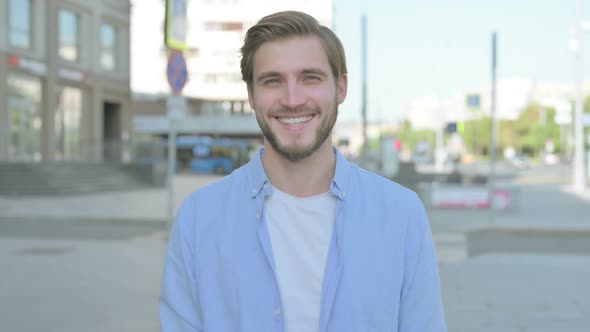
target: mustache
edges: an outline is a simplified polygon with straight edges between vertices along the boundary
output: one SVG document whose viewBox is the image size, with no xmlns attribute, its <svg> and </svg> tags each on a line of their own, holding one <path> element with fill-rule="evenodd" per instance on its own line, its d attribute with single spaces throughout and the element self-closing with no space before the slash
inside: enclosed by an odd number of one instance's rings
<svg viewBox="0 0 590 332">
<path fill-rule="evenodd" d="M 275 110 L 269 112 L 269 116 L 276 117 L 286 116 L 307 115 L 312 115 L 318 113 L 317 109 L 306 107 L 304 108 L 298 108 L 294 109 L 290 108 L 283 108 Z"/>
</svg>

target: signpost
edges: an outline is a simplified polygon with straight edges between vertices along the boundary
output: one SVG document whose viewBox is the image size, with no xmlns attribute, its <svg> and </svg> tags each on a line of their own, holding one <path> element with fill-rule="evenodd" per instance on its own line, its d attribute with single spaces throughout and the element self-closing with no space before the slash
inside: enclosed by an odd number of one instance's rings
<svg viewBox="0 0 590 332">
<path fill-rule="evenodd" d="M 169 123 L 168 146 L 168 170 L 167 174 L 168 194 L 168 219 L 169 223 L 168 228 L 172 225 L 175 213 L 174 198 L 174 176 L 176 173 L 176 139 L 177 133 L 176 122 L 184 117 L 186 101 L 184 96 L 174 95 L 168 97 L 167 104 Z"/>
<path fill-rule="evenodd" d="M 168 59 L 167 70 L 167 77 L 171 90 L 174 95 L 179 95 L 184 87 L 187 81 L 188 75 L 187 65 L 182 52 L 173 50 L 170 54 Z"/>
<path fill-rule="evenodd" d="M 491 73 L 491 105 L 490 109 L 491 123 L 491 131 L 490 154 L 490 173 L 488 182 L 490 194 L 489 196 L 491 200 L 490 205 L 494 205 L 493 199 L 494 199 L 493 193 L 495 189 L 495 169 L 496 147 L 496 98 L 496 85 L 497 63 L 497 32 L 493 31 L 492 36 Z M 489 219 L 492 224 L 494 219 L 493 214 L 493 209 L 490 209 Z"/>
<path fill-rule="evenodd" d="M 165 25 L 164 30 L 165 44 L 169 49 L 182 51 L 188 49 L 186 41 L 187 13 L 187 0 L 167 0 L 166 4 Z"/>
<path fill-rule="evenodd" d="M 466 100 L 467 98 L 467 105 L 470 110 L 475 111 L 479 110 L 480 106 L 480 95 L 478 94 L 468 94 Z"/>
<path fill-rule="evenodd" d="M 172 51 L 169 57 L 167 69 L 167 76 L 171 89 L 172 95 L 169 96 L 167 102 L 167 111 L 170 129 L 168 137 L 168 173 L 167 177 L 168 183 L 168 218 L 169 222 L 168 229 L 173 223 L 175 213 L 174 198 L 174 176 L 176 172 L 176 121 L 182 119 L 184 115 L 186 104 L 186 100 L 184 96 L 180 95 L 187 81 L 187 72 L 186 63 L 181 52 L 177 51 Z"/>
<path fill-rule="evenodd" d="M 168 167 L 167 176 L 168 198 L 168 230 L 174 222 L 175 209 L 174 202 L 174 176 L 176 172 L 176 121 L 183 118 L 186 106 L 186 100 L 181 93 L 188 79 L 188 74 L 187 65 L 182 52 L 188 48 L 186 41 L 187 15 L 187 0 L 166 0 L 166 9 L 164 33 L 165 44 L 170 51 L 166 71 L 167 79 L 171 89 L 171 94 L 167 101 L 167 111 L 169 122 L 168 149 Z"/>
</svg>

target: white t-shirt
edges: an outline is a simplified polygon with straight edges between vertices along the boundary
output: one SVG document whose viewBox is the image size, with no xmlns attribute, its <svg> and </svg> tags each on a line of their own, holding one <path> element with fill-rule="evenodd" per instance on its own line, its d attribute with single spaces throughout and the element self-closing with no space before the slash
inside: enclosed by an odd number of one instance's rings
<svg viewBox="0 0 590 332">
<path fill-rule="evenodd" d="M 293 197 L 274 188 L 272 194 L 265 199 L 263 211 L 268 227 L 275 263 L 276 275 L 280 291 L 286 332 L 319 332 L 319 321 L 322 286 L 327 255 L 336 216 L 336 206 L 337 198 L 329 192 L 308 198 L 301 198 Z"/>
</svg>

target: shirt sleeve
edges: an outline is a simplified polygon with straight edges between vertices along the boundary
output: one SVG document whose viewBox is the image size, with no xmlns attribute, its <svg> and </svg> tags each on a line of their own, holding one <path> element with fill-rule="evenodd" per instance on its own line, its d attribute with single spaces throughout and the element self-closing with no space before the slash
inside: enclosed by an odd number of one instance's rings
<svg viewBox="0 0 590 332">
<path fill-rule="evenodd" d="M 159 309 L 161 328 L 163 332 L 187 332 L 202 331 L 198 317 L 199 308 L 197 307 L 196 294 L 196 278 L 194 272 L 194 244 L 184 229 L 186 224 L 191 221 L 191 209 L 187 199 L 180 209 L 173 226 L 170 235 L 165 263 L 159 300 Z"/>
<path fill-rule="evenodd" d="M 406 235 L 406 244 L 404 278 L 401 296 L 398 332 L 437 332 L 446 331 L 446 327 L 442 302 L 439 275 L 433 239 L 426 212 L 422 203 L 418 197 L 414 195 L 413 209 Z"/>
</svg>

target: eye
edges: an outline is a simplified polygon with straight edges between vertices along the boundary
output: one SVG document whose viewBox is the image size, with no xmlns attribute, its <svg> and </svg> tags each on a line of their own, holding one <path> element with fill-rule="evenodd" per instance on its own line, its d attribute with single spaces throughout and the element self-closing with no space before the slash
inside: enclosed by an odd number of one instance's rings
<svg viewBox="0 0 590 332">
<path fill-rule="evenodd" d="M 271 78 L 264 80 L 263 84 L 266 85 L 276 85 L 280 83 L 280 82 L 279 78 Z"/>
<path fill-rule="evenodd" d="M 306 75 L 304 78 L 305 81 L 312 82 L 319 81 L 322 79 L 319 76 L 315 75 Z"/>
</svg>

